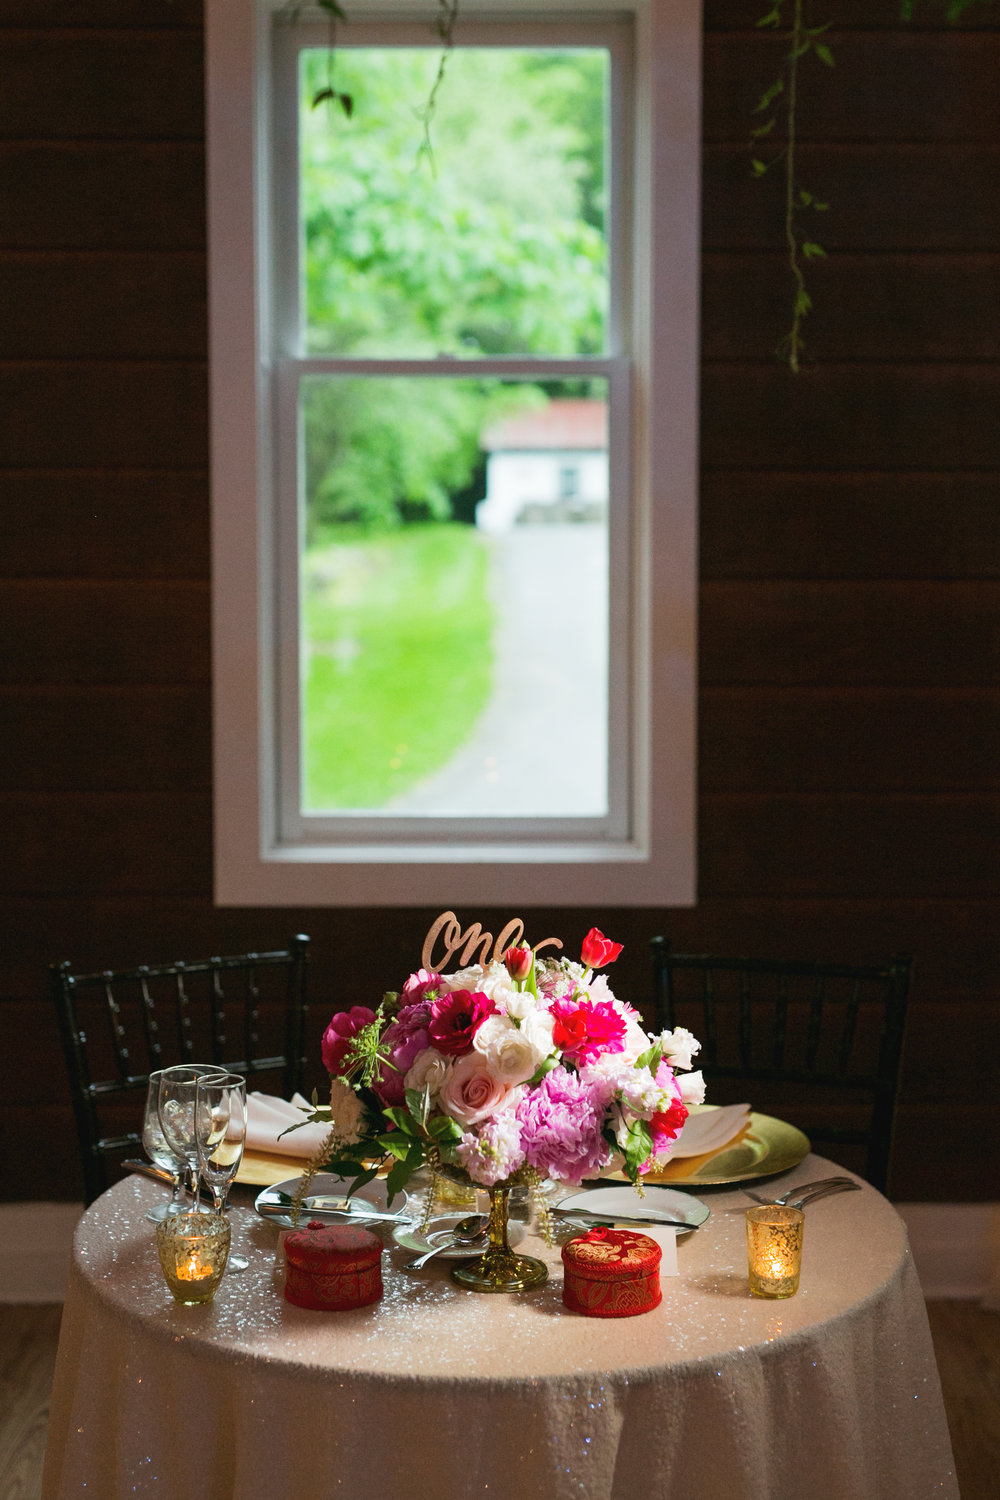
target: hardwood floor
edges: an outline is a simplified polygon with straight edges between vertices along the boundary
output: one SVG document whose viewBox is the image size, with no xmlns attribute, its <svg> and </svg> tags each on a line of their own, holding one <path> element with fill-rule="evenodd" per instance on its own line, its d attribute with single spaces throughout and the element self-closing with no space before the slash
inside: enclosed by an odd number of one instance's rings
<svg viewBox="0 0 1000 1500">
<path fill-rule="evenodd" d="M 39 1500 L 49 1399 L 58 1341 L 62 1305 L 1 1305 L 0 1310 L 0 1497 L 4 1500 Z"/>
<path fill-rule="evenodd" d="M 996 1500 L 1000 1492 L 1000 1313 L 982 1311 L 975 1303 L 960 1301 L 928 1302 L 928 1311 L 952 1438 L 962 1500 Z M 49 1396 L 57 1346 L 60 1306 L 0 1306 L 0 1497 L 4 1500 L 39 1500 Z"/>
</svg>

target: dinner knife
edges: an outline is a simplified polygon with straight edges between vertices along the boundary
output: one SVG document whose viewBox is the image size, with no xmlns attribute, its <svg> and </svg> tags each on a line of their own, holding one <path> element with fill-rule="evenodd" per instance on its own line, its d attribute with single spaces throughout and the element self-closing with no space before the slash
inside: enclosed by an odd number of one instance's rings
<svg viewBox="0 0 1000 1500">
<path fill-rule="evenodd" d="M 329 1218 L 339 1221 L 352 1219 L 359 1222 L 380 1221 L 399 1223 L 411 1223 L 412 1219 L 408 1216 L 366 1209 L 360 1210 L 312 1207 L 303 1203 L 300 1216 L 304 1221 Z M 291 1215 L 292 1205 L 257 1203 L 256 1212 L 264 1218 L 287 1218 Z"/>
</svg>

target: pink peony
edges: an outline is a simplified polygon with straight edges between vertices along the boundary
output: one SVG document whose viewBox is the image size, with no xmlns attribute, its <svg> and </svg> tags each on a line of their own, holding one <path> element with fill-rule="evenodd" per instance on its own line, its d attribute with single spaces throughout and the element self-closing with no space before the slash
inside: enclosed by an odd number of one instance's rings
<svg viewBox="0 0 1000 1500">
<path fill-rule="evenodd" d="M 516 1110 L 526 1162 L 543 1175 L 570 1182 L 579 1182 L 583 1177 L 594 1174 L 607 1164 L 612 1151 L 602 1135 L 604 1115 L 603 1086 L 585 1082 L 577 1074 L 558 1066 L 546 1074 L 541 1083 L 523 1096 Z"/>
<path fill-rule="evenodd" d="M 481 1054 L 471 1051 L 456 1062 L 442 1085 L 439 1096 L 440 1106 L 447 1114 L 464 1126 L 471 1126 L 485 1120 L 496 1112 L 507 1099 L 511 1088 L 496 1076 Z"/>
<path fill-rule="evenodd" d="M 477 1133 L 466 1132 L 456 1150 L 456 1154 L 473 1181 L 488 1187 L 511 1176 L 524 1162 L 524 1152 L 522 1148 L 520 1127 L 513 1112 L 505 1108 L 486 1120 Z"/>
<path fill-rule="evenodd" d="M 576 1003 L 571 1000 L 562 999 L 554 1002 L 550 1008 L 554 1017 L 553 1040 L 556 1046 L 579 1065 L 585 1065 L 603 1054 L 623 1052 L 628 1024 L 611 1001 L 593 1001 L 586 999 Z"/>
<path fill-rule="evenodd" d="M 439 1052 L 449 1056 L 462 1056 L 471 1050 L 474 1036 L 484 1020 L 496 1011 L 495 1001 L 484 993 L 465 990 L 456 990 L 433 1001 L 430 1008 L 431 1017 L 428 1028 L 430 1040 Z"/>
<path fill-rule="evenodd" d="M 437 996 L 442 979 L 440 974 L 421 968 L 409 976 L 404 985 L 401 996 L 401 1002 L 404 1007 L 426 1000 L 434 1000 Z"/>
<path fill-rule="evenodd" d="M 383 1034 L 380 1050 L 388 1051 L 388 1062 L 381 1065 L 379 1077 L 375 1080 L 373 1086 L 383 1105 L 401 1105 L 405 1098 L 405 1076 L 419 1055 L 430 1046 L 428 1027 L 430 1008 L 425 1003 L 402 1006 L 395 1020 Z"/>
<path fill-rule="evenodd" d="M 363 1006 L 354 1006 L 350 1010 L 337 1013 L 332 1018 L 323 1036 L 321 1047 L 323 1065 L 331 1076 L 339 1075 L 345 1059 L 358 1032 L 365 1026 L 376 1021 L 375 1011 Z"/>
</svg>

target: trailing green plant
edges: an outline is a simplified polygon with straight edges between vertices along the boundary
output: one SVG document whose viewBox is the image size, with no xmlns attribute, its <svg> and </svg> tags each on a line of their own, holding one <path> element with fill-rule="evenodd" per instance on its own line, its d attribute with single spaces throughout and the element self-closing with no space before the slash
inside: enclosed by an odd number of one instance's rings
<svg viewBox="0 0 1000 1500">
<path fill-rule="evenodd" d="M 800 102 L 800 65 L 811 57 L 827 67 L 834 67 L 833 51 L 825 37 L 833 22 L 808 26 L 804 0 L 775 0 L 768 12 L 755 23 L 758 28 L 786 29 L 787 46 L 780 73 L 757 102 L 752 114 L 765 116 L 750 132 L 751 170 L 758 180 L 780 164 L 784 177 L 784 234 L 793 285 L 791 325 L 775 351 L 786 360 L 793 373 L 799 373 L 804 352 L 803 323 L 813 304 L 806 282 L 805 263 L 826 257 L 826 251 L 810 231 L 811 215 L 828 211 L 830 205 L 801 184 L 798 171 L 798 114 Z M 927 0 L 953 22 L 981 0 Z M 901 0 L 901 18 L 906 22 L 915 18 L 918 0 Z"/>
</svg>

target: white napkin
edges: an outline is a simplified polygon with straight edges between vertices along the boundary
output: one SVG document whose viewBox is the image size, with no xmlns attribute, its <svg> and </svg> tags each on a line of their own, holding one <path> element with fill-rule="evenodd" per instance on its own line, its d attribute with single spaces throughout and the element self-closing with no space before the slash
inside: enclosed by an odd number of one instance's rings
<svg viewBox="0 0 1000 1500">
<path fill-rule="evenodd" d="M 750 1111 L 750 1104 L 742 1103 L 690 1113 L 685 1122 L 670 1159 L 701 1155 L 719 1149 L 740 1133 L 748 1122 Z"/>
<path fill-rule="evenodd" d="M 281 1135 L 289 1126 L 303 1119 L 304 1113 L 311 1113 L 312 1106 L 299 1094 L 294 1095 L 291 1102 L 255 1091 L 247 1096 L 247 1118 L 246 1149 L 264 1154 L 306 1159 L 313 1155 L 329 1134 L 329 1126 L 323 1123 L 306 1125 L 286 1135 Z"/>
</svg>

